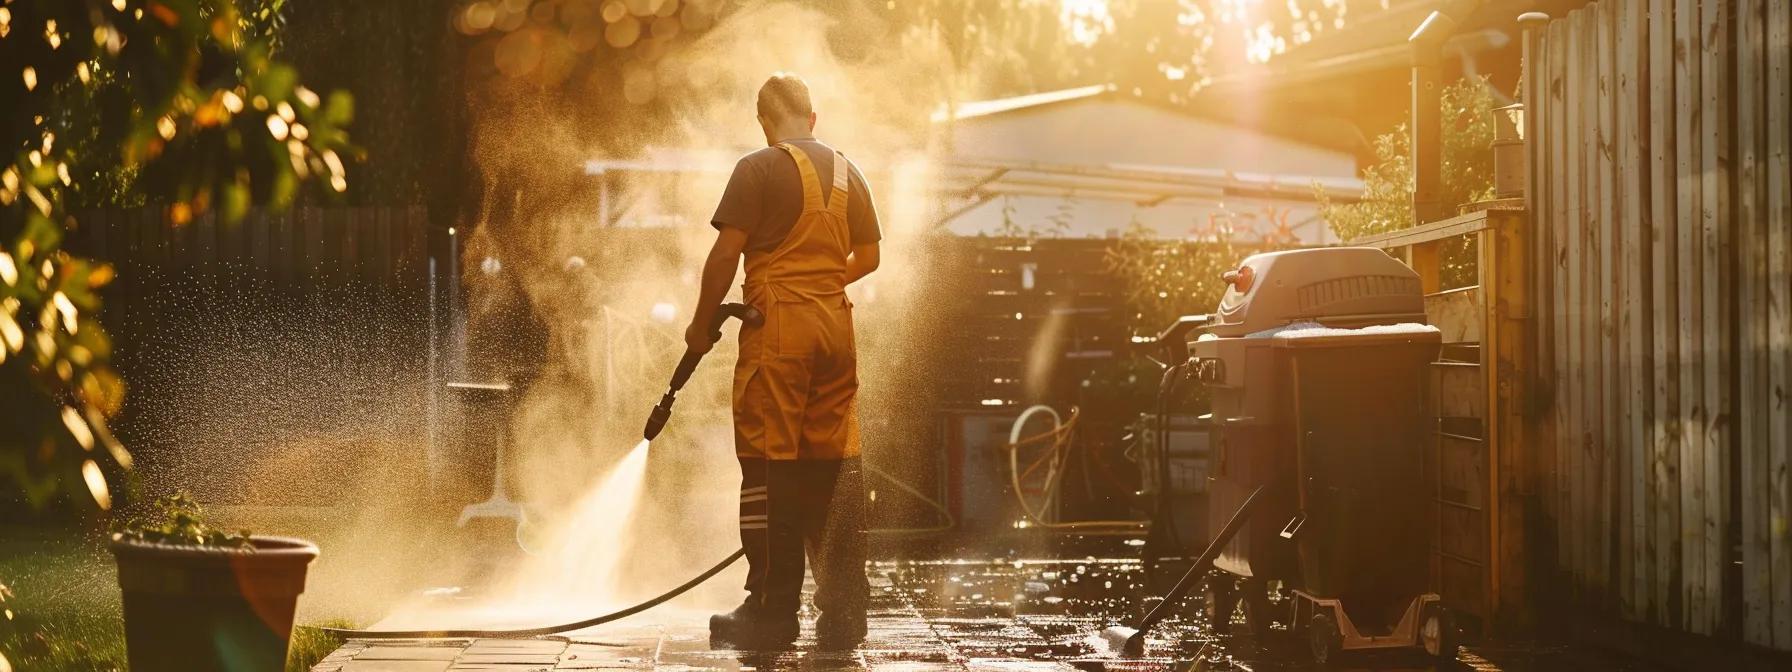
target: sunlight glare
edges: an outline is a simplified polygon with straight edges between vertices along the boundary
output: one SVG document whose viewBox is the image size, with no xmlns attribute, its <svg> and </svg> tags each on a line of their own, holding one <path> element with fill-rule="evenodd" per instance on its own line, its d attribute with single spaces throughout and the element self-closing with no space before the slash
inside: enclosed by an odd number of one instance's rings
<svg viewBox="0 0 1792 672">
<path fill-rule="evenodd" d="M 1071 42 L 1081 46 L 1089 46 L 1106 34 L 1111 33 L 1114 29 L 1114 22 L 1110 12 L 1108 0 L 1061 0 L 1060 9 L 1060 21 Z"/>
</svg>

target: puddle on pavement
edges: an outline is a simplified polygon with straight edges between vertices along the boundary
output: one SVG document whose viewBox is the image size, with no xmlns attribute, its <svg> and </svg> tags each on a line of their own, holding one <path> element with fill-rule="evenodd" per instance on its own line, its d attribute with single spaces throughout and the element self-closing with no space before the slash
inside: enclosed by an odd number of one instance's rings
<svg viewBox="0 0 1792 672">
<path fill-rule="evenodd" d="M 1180 574 L 1181 565 L 1163 566 L 1150 578 L 1141 560 L 1088 557 L 1070 560 L 1032 559 L 885 561 L 874 563 L 871 633 L 857 653 L 823 653 L 807 648 L 772 655 L 709 649 L 705 631 L 697 625 L 630 619 L 637 624 L 601 634 L 629 644 L 604 655 L 615 665 L 628 668 L 731 670 L 803 670 L 868 669 L 924 672 L 971 669 L 1015 672 L 1078 669 L 1094 672 L 1191 672 L 1195 670 L 1307 671 L 1312 670 L 1440 670 L 1418 651 L 1352 653 L 1328 666 L 1315 666 L 1280 625 L 1265 646 L 1235 614 L 1231 634 L 1218 635 L 1204 622 L 1202 596 L 1192 595 L 1150 635 L 1145 660 L 1114 659 L 1095 634 L 1106 625 L 1135 621 Z M 1461 661 L 1443 670 L 1609 670 L 1636 669 L 1584 651 L 1565 647 L 1503 645 L 1463 652 Z M 805 605 L 806 619 L 814 616 L 813 606 Z"/>
<path fill-rule="evenodd" d="M 952 655 L 974 667 L 1010 667 L 996 661 L 1057 661 L 1082 669 L 1107 671 L 1190 670 L 1198 659 L 1203 670 L 1298 671 L 1540 670 L 1631 669 L 1599 656 L 1556 647 L 1528 645 L 1502 646 L 1502 651 L 1518 653 L 1519 665 L 1503 665 L 1466 650 L 1456 664 L 1439 666 L 1417 651 L 1352 652 L 1328 666 L 1314 665 L 1281 624 L 1274 629 L 1271 642 L 1258 642 L 1244 625 L 1241 613 L 1234 615 L 1232 634 L 1217 635 L 1204 621 L 1200 591 L 1186 599 L 1171 617 L 1151 633 L 1145 660 L 1129 661 L 1113 659 L 1094 635 L 1101 627 L 1121 621 L 1130 622 L 1156 602 L 1156 595 L 1175 581 L 1184 566 L 1161 567 L 1149 578 L 1142 562 L 1136 559 L 1085 558 L 1078 560 L 1019 559 L 880 562 L 873 569 L 891 580 L 875 603 L 879 608 L 915 610 L 931 627 L 933 635 L 946 643 Z"/>
</svg>

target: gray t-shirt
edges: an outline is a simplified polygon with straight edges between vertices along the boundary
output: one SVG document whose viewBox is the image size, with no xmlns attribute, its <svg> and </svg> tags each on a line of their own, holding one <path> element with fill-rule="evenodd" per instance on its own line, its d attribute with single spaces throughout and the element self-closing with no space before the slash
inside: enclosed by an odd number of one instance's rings
<svg viewBox="0 0 1792 672">
<path fill-rule="evenodd" d="M 801 212 L 803 203 L 801 177 L 794 161 L 786 152 L 772 145 L 743 156 L 737 163 L 711 221 L 718 230 L 725 226 L 745 231 L 749 235 L 745 251 L 769 251 L 778 247 L 789 234 Z M 881 238 L 879 221 L 867 182 L 856 166 L 850 167 L 847 215 L 851 244 L 856 246 L 878 242 Z M 832 197 L 834 149 L 812 138 L 786 141 L 804 151 L 814 166 L 825 203 Z"/>
</svg>

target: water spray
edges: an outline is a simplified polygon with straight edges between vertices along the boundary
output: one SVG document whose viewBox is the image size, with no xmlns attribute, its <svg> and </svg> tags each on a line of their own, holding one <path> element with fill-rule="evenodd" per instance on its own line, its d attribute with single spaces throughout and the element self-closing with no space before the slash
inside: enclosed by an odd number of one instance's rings
<svg viewBox="0 0 1792 672">
<path fill-rule="evenodd" d="M 676 395 L 687 383 L 704 354 L 687 350 L 675 370 L 668 389 L 658 404 L 653 407 L 643 433 L 645 440 L 652 441 L 663 429 L 670 418 L 672 407 L 676 400 Z M 711 343 L 721 339 L 721 328 L 729 317 L 739 318 L 746 327 L 757 327 L 763 324 L 764 316 L 760 311 L 749 305 L 738 303 L 723 303 L 719 308 L 711 323 Z"/>
<path fill-rule="evenodd" d="M 620 619 L 644 611 L 676 597 L 708 580 L 744 556 L 744 549 L 740 549 L 689 581 L 646 601 L 618 611 L 574 622 L 533 628 L 479 629 L 362 630 L 333 628 L 317 628 L 324 632 L 347 638 L 369 639 L 448 638 L 471 637 L 526 637 L 560 633 L 583 629 Z M 639 474 L 639 465 L 644 465 L 643 456 L 648 443 L 660 433 L 669 419 L 677 393 L 688 381 L 704 354 L 687 350 L 676 368 L 668 390 L 652 411 L 644 432 L 644 440 L 633 449 L 620 469 L 604 487 L 614 487 L 613 480 Z M 725 303 L 720 306 L 711 324 L 711 342 L 720 341 L 722 327 L 729 318 L 737 318 L 748 327 L 760 327 L 764 321 L 764 315 L 757 309 L 742 303 Z"/>
</svg>

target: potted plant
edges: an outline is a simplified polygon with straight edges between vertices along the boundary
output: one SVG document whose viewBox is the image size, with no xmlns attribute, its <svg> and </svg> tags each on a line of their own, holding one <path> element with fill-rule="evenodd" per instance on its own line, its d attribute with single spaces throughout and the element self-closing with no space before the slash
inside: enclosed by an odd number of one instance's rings
<svg viewBox="0 0 1792 672">
<path fill-rule="evenodd" d="M 316 546 L 300 539 L 224 532 L 207 527 L 197 504 L 184 494 L 160 498 L 150 519 L 133 521 L 112 536 L 111 549 L 116 559 L 123 600 L 128 658 L 134 672 L 278 671 L 284 668 L 298 596 L 303 592 L 308 566 L 319 555 Z"/>
</svg>

